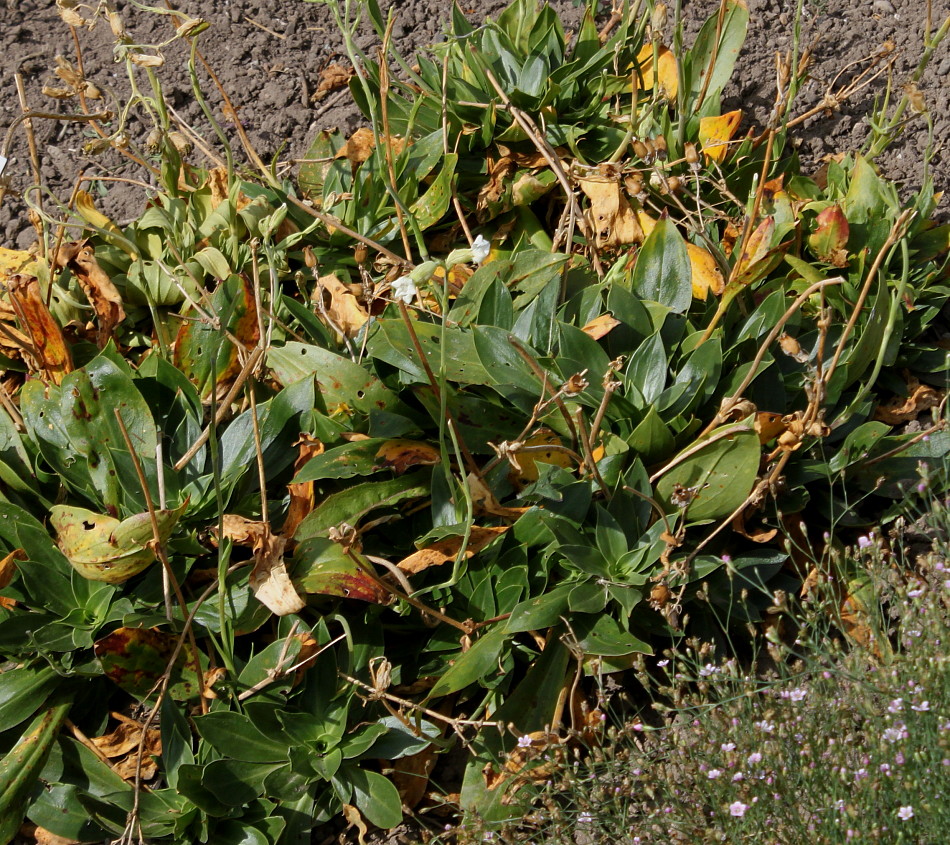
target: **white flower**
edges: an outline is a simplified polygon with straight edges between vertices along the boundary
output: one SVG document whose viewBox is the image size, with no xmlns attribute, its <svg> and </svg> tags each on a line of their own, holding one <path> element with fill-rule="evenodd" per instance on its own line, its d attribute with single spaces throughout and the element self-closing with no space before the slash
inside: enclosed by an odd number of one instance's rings
<svg viewBox="0 0 950 845">
<path fill-rule="evenodd" d="M 414 282 L 409 276 L 402 276 L 391 282 L 391 290 L 393 297 L 397 300 L 401 300 L 407 304 L 411 304 L 417 295 L 418 291 Z"/>
<path fill-rule="evenodd" d="M 577 819 L 578 823 L 583 824 L 589 824 L 593 822 L 593 815 L 590 813 L 585 811 L 580 813 Z"/>
<path fill-rule="evenodd" d="M 930 710 L 929 701 L 925 700 L 916 705 L 912 705 L 912 710 L 919 712 L 926 712 Z"/>
<path fill-rule="evenodd" d="M 517 747 L 522 748 L 531 747 L 532 743 L 532 738 L 528 735 L 523 735 L 518 738 L 517 743 Z"/>
<path fill-rule="evenodd" d="M 914 811 L 912 806 L 908 805 L 909 806 L 901 806 L 897 813 L 898 817 L 902 820 L 908 820 L 914 817 Z"/>
<path fill-rule="evenodd" d="M 478 235 L 473 242 L 471 249 L 474 263 L 479 264 L 483 263 L 487 258 L 490 252 L 491 246 L 490 242 L 481 235 Z"/>
</svg>

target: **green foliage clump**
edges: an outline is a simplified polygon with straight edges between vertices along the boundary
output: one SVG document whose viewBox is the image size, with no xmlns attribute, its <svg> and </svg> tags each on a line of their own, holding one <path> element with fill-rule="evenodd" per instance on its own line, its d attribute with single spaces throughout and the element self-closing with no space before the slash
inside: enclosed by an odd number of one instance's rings
<svg viewBox="0 0 950 845">
<path fill-rule="evenodd" d="M 17 387 L 0 414 L 0 543 L 6 558 L 1 616 L 4 812 L 74 839 L 140 835 L 151 841 L 306 842 L 310 828 L 346 813 L 387 829 L 420 797 L 411 776 L 433 753 L 465 740 L 461 808 L 487 822 L 508 816 L 533 768 L 515 752 L 591 720 L 593 680 L 629 669 L 661 643 L 691 635 L 710 641 L 774 624 L 776 594 L 797 591 L 824 530 L 892 520 L 920 464 L 949 451 L 942 420 L 923 432 L 902 432 L 899 423 L 938 403 L 948 364 L 931 326 L 947 296 L 947 229 L 929 222 L 936 202 L 929 178 L 908 206 L 862 155 L 831 163 L 820 183 L 801 174 L 782 125 L 798 84 L 789 67 L 774 125 L 733 141 L 739 117 L 719 109 L 749 18 L 744 2 L 727 0 L 690 49 L 663 44 L 663 15 L 626 15 L 601 35 L 590 12 L 571 41 L 550 8 L 518 0 L 495 21 L 474 28 L 456 9 L 449 38 L 399 74 L 389 68 L 388 25 L 372 1 L 365 6 L 385 45 L 382 64 L 358 53 L 350 7 L 333 6 L 358 72 L 351 86 L 373 129 L 348 140 L 320 134 L 295 185 L 265 167 L 254 178 L 229 166 L 208 173 L 184 162 L 163 109 L 156 107 L 161 190 L 143 215 L 122 231 L 86 206 L 95 266 L 118 291 L 125 319 L 97 335 L 51 331 L 8 362 Z M 72 261 L 66 269 L 39 267 L 53 327 L 87 319 L 81 298 L 101 277 Z M 110 711 L 132 713 L 135 736 L 110 765 L 84 741 L 55 731 L 66 715 L 86 736 L 111 737 Z M 860 602 L 861 569 L 837 572 Z M 199 30 L 179 28 L 195 49 Z M 91 296 L 101 330 L 107 313 Z"/>
</svg>

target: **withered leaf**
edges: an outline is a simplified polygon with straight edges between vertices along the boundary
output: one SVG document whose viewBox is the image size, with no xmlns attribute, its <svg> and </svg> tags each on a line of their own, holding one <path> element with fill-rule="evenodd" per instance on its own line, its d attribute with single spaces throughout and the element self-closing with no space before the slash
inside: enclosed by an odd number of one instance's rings
<svg viewBox="0 0 950 845">
<path fill-rule="evenodd" d="M 420 572 L 432 566 L 440 565 L 455 559 L 462 547 L 463 536 L 445 538 L 408 556 L 397 564 L 402 571 L 412 574 Z M 471 557 L 499 536 L 508 530 L 508 526 L 486 527 L 473 526 L 470 533 L 469 540 L 464 553 L 466 559 Z"/>
<path fill-rule="evenodd" d="M 63 244 L 56 255 L 56 266 L 61 267 L 67 266 L 77 278 L 86 296 L 99 318 L 97 346 L 103 349 L 111 337 L 114 327 L 126 317 L 120 294 L 111 279 L 99 265 L 93 249 L 86 240 Z"/>
<path fill-rule="evenodd" d="M 635 243 L 641 243 L 644 239 L 644 232 L 632 207 L 621 189 L 619 181 L 600 178 L 579 179 L 579 185 L 590 201 L 597 246 L 610 248 Z"/>
<path fill-rule="evenodd" d="M 368 320 L 369 314 L 352 291 L 338 279 L 333 273 L 319 277 L 319 282 L 314 291 L 314 297 L 322 297 L 325 313 L 331 328 L 349 338 L 354 337 Z"/>
<path fill-rule="evenodd" d="M 19 274 L 10 277 L 7 284 L 11 303 L 24 331 L 30 338 L 30 347 L 21 351 L 31 369 L 57 385 L 61 383 L 64 376 L 73 370 L 71 354 L 60 327 L 53 318 L 42 297 L 36 277 Z"/>
<path fill-rule="evenodd" d="M 315 103 L 321 101 L 330 93 L 348 84 L 349 80 L 353 75 L 353 69 L 337 63 L 332 63 L 320 72 L 317 89 L 311 97 L 311 102 Z"/>
<path fill-rule="evenodd" d="M 614 328 L 620 324 L 619 320 L 609 314 L 603 314 L 588 322 L 581 330 L 594 340 L 598 340 L 605 336 Z"/>
<path fill-rule="evenodd" d="M 257 599 L 278 616 L 299 612 L 305 607 L 305 603 L 292 584 L 285 565 L 284 554 L 287 541 L 284 537 L 272 534 L 268 526 L 253 547 L 255 565 L 249 577 L 249 584 Z"/>
</svg>

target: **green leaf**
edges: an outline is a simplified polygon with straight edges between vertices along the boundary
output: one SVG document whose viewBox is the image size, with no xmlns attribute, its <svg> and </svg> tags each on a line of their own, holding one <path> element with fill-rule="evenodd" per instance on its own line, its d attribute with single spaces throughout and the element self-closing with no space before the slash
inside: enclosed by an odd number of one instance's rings
<svg viewBox="0 0 950 845">
<path fill-rule="evenodd" d="M 472 333 L 459 328 L 445 327 L 433 324 L 416 322 L 414 328 L 416 336 L 431 369 L 437 376 L 462 384 L 485 384 L 489 382 L 489 374 L 479 359 Z M 401 370 L 420 382 L 428 383 L 428 378 L 424 368 L 418 358 L 413 341 L 403 320 L 385 319 L 376 322 L 377 327 L 367 345 L 370 355 Z M 441 347 L 444 342 L 444 355 Z"/>
<path fill-rule="evenodd" d="M 59 677 L 51 667 L 26 667 L 10 669 L 0 674 L 0 732 L 6 731 L 24 721 L 41 707 L 53 688 L 57 685 Z"/>
<path fill-rule="evenodd" d="M 673 222 L 668 217 L 661 217 L 639 251 L 632 278 L 632 290 L 643 299 L 658 302 L 679 313 L 685 313 L 692 302 L 692 272 L 687 253 L 685 242 Z"/>
<path fill-rule="evenodd" d="M 207 764 L 203 769 L 201 775 L 201 785 L 222 804 L 228 807 L 244 807 L 265 792 L 265 778 L 287 764 L 283 763 L 251 762 L 234 759 L 220 759 Z M 206 719 L 214 713 L 200 718 Z"/>
<path fill-rule="evenodd" d="M 430 691 L 429 698 L 438 698 L 460 690 L 480 680 L 494 669 L 510 632 L 503 626 L 499 625 L 477 640 L 467 651 L 460 654 L 446 671 L 437 681 Z"/>
<path fill-rule="evenodd" d="M 211 310 L 216 320 L 215 324 L 203 318 L 184 321 L 175 341 L 174 364 L 195 384 L 203 398 L 207 398 L 215 388 L 229 378 L 233 378 L 239 369 L 237 348 L 233 340 L 235 338 L 249 348 L 257 342 L 258 327 L 254 296 L 250 281 L 245 276 L 229 275 L 218 285 L 211 299 Z"/>
<path fill-rule="evenodd" d="M 575 586 L 574 584 L 563 584 L 548 591 L 542 595 L 521 602 L 513 609 L 505 627 L 507 634 L 513 634 L 525 631 L 545 629 L 555 624 L 565 612 L 568 606 L 569 597 Z"/>
<path fill-rule="evenodd" d="M 69 712 L 71 701 L 48 707 L 33 720 L 14 747 L 0 762 L 0 843 L 10 843 L 16 834 L 24 817 L 29 796 L 44 765 L 52 745 Z"/>
<path fill-rule="evenodd" d="M 287 760 L 288 748 L 284 738 L 273 738 L 265 735 L 252 724 L 248 717 L 238 713 L 227 711 L 218 711 L 195 717 L 194 723 L 199 735 L 221 754 L 239 761 L 254 763 L 269 763 Z"/>
<path fill-rule="evenodd" d="M 385 481 L 362 483 L 326 497 L 301 523 L 295 535 L 297 541 L 324 535 L 331 528 L 345 522 L 356 526 L 362 518 L 372 511 L 381 508 L 392 508 L 407 500 L 429 496 L 431 489 L 430 482 L 431 472 L 422 470 Z"/>
<path fill-rule="evenodd" d="M 757 477 L 761 447 L 756 432 L 744 429 L 713 441 L 688 457 L 663 475 L 656 486 L 657 497 L 671 513 L 681 508 L 670 501 L 675 490 L 679 496 L 685 490 L 695 491 L 695 496 L 689 504 L 687 514 L 691 521 L 710 520 L 728 516 L 746 499 Z M 715 437 L 715 430 L 709 437 Z"/>
<path fill-rule="evenodd" d="M 442 168 L 425 193 L 409 209 L 420 229 L 424 230 L 436 224 L 446 213 L 450 205 L 455 172 L 459 157 L 454 152 L 444 155 Z"/>
<path fill-rule="evenodd" d="M 578 647 L 587 655 L 610 657 L 624 656 L 635 653 L 646 654 L 653 654 L 651 646 L 628 632 L 619 621 L 608 615 L 599 614 L 595 615 L 583 615 L 572 618 L 571 625 L 577 639 Z"/>
<path fill-rule="evenodd" d="M 371 823 L 385 830 L 395 827 L 402 822 L 401 801 L 397 789 L 389 779 L 380 774 L 349 766 L 340 773 L 348 779 L 353 788 L 353 795 L 356 806 Z"/>
<path fill-rule="evenodd" d="M 288 386 L 307 377 L 316 377 L 317 407 L 324 413 L 331 413 L 344 404 L 356 410 L 367 414 L 374 410 L 396 410 L 399 401 L 396 395 L 364 367 L 318 346 L 296 342 L 289 342 L 282 347 L 269 349 L 266 362 L 282 385 Z"/>
<path fill-rule="evenodd" d="M 720 29 L 718 14 L 714 14 L 703 25 L 689 54 L 691 93 L 697 95 L 705 85 L 707 99 L 716 105 L 720 93 L 731 77 L 736 60 L 745 40 L 749 18 L 749 12 L 745 0 L 727 0 L 725 15 Z M 706 77 L 709 72 L 711 61 L 713 65 L 708 83 Z"/>
<path fill-rule="evenodd" d="M 158 500 L 155 466 L 156 428 L 148 406 L 129 375 L 104 354 L 100 354 L 84 367 L 65 376 L 60 386 L 44 385 L 38 380 L 29 381 L 21 390 L 21 411 L 29 433 L 47 462 L 74 489 L 113 512 L 123 509 L 130 514 L 145 510 L 144 498 L 135 479 L 136 470 L 115 415 L 117 409 L 135 447 L 152 491 L 152 498 Z"/>
</svg>

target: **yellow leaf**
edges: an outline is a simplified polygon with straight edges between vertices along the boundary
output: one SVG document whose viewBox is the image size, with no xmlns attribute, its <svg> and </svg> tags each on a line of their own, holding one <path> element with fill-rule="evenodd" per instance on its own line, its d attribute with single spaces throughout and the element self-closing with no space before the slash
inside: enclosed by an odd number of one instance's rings
<svg viewBox="0 0 950 845">
<path fill-rule="evenodd" d="M 314 291 L 314 297 L 320 296 L 324 297 L 325 313 L 331 323 L 330 328 L 340 332 L 348 338 L 354 337 L 368 320 L 368 313 L 348 287 L 341 282 L 333 273 L 320 277 L 318 285 Z"/>
<path fill-rule="evenodd" d="M 455 559 L 462 547 L 463 536 L 444 538 L 408 556 L 396 565 L 403 571 L 413 575 L 432 566 L 439 565 Z M 484 527 L 473 526 L 470 532 L 468 543 L 465 548 L 464 557 L 468 559 L 485 547 L 498 536 L 506 532 L 509 526 Z"/>
<path fill-rule="evenodd" d="M 430 466 L 440 462 L 440 451 L 427 443 L 401 439 L 395 439 L 386 442 L 380 448 L 375 456 L 382 464 L 391 468 L 399 475 L 403 474 L 410 468 L 416 466 Z"/>
<path fill-rule="evenodd" d="M 138 254 L 130 248 L 129 242 L 115 223 L 107 216 L 96 209 L 92 196 L 87 191 L 77 190 L 75 200 L 75 207 L 78 214 L 88 223 L 97 228 L 116 236 L 115 245 L 127 252 L 134 262 L 138 259 Z"/>
<path fill-rule="evenodd" d="M 676 60 L 674 54 L 665 46 L 659 46 L 657 54 L 656 72 L 654 72 L 653 51 L 652 42 L 643 46 L 635 59 L 642 76 L 642 86 L 644 90 L 652 90 L 658 81 L 659 85 L 659 92 L 672 101 L 676 96 L 678 89 L 678 80 Z"/>
<path fill-rule="evenodd" d="M 529 451 L 517 451 L 514 455 L 521 471 L 513 469 L 509 474 L 509 480 L 519 489 L 539 479 L 538 463 L 554 465 L 566 469 L 571 469 L 573 465 L 571 456 L 560 449 L 533 449 Z M 524 442 L 525 447 L 563 446 L 560 437 L 554 432 L 550 430 L 545 430 Z"/>
<path fill-rule="evenodd" d="M 35 255 L 28 251 L 14 250 L 0 247 L 0 282 L 5 282 L 11 276 L 21 273 L 37 276 L 35 263 L 37 260 Z"/>
<path fill-rule="evenodd" d="M 644 239 L 644 232 L 631 205 L 621 190 L 619 182 L 605 179 L 579 179 L 579 185 L 590 201 L 592 219 L 593 217 L 597 247 L 614 247 L 634 243 L 641 243 Z"/>
<path fill-rule="evenodd" d="M 743 276 L 747 276 L 752 267 L 769 253 L 775 222 L 773 217 L 769 216 L 764 219 L 751 234 L 733 271 L 732 278 L 738 282 L 742 282 Z"/>
<path fill-rule="evenodd" d="M 620 321 L 609 314 L 603 314 L 593 319 L 583 326 L 582 331 L 595 340 L 597 340 L 605 336 L 614 328 L 618 325 L 620 325 Z"/>
<path fill-rule="evenodd" d="M 736 110 L 717 117 L 709 117 L 701 118 L 699 129 L 699 139 L 707 161 L 714 160 L 721 163 L 725 158 L 728 151 L 728 145 L 735 133 L 742 118 L 742 110 Z"/>
<path fill-rule="evenodd" d="M 710 291 L 715 295 L 719 295 L 723 292 L 725 285 L 722 274 L 712 254 L 707 250 L 697 245 L 687 242 L 686 246 L 691 268 L 691 284 L 693 297 L 704 301 Z"/>
</svg>

